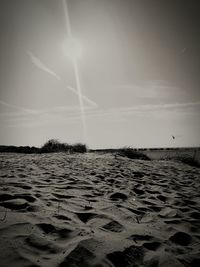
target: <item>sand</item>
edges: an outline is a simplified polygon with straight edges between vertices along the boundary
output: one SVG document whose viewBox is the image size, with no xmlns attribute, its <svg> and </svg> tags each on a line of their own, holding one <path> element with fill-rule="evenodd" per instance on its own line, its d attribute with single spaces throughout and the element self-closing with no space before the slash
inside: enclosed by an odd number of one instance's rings
<svg viewBox="0 0 200 267">
<path fill-rule="evenodd" d="M 149 267 L 182 266 L 200 267 L 200 169 L 170 160 L 155 160 L 151 161 L 133 160 L 107 153 L 103 154 L 93 153 L 70 155 L 62 153 L 35 155 L 11 154 L 0 154 L 0 266 L 31 267 L 35 266 L 84 267 L 91 266 L 96 267 L 105 266 L 128 267 L 145 266 Z"/>
</svg>

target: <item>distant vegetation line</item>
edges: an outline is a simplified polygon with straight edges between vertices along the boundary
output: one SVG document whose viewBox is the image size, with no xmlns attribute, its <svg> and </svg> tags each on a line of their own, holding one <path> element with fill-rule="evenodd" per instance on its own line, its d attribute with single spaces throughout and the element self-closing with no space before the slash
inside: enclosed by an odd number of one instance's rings
<svg viewBox="0 0 200 267">
<path fill-rule="evenodd" d="M 8 153 L 6 152 L 15 153 L 33 154 L 36 153 L 52 153 L 59 152 L 78 153 L 83 153 L 87 152 L 87 146 L 84 144 L 80 143 L 72 144 L 62 143 L 60 142 L 56 139 L 50 139 L 41 147 L 40 148 L 32 146 L 33 147 L 27 146 L 7 146 L 1 145 L 0 148 L 0 153 Z"/>
<path fill-rule="evenodd" d="M 0 153 L 13 153 L 34 154 L 51 153 L 62 152 L 70 154 L 75 153 L 95 152 L 96 153 L 112 153 L 116 159 L 118 156 L 125 157 L 131 159 L 147 160 L 158 159 L 171 159 L 176 160 L 189 165 L 197 167 L 200 167 L 200 147 L 194 148 L 157 148 L 139 149 L 128 147 L 119 148 L 113 149 L 88 149 L 86 145 L 81 143 L 71 144 L 66 143 L 62 143 L 56 139 L 50 139 L 40 148 L 32 146 L 33 147 L 27 146 L 0 146 Z"/>
<path fill-rule="evenodd" d="M 32 146 L 33 147 L 27 146 L 0 146 L 0 153 L 13 153 L 34 154 L 51 153 L 62 152 L 70 154 L 75 153 L 95 152 L 96 153 L 111 153 L 117 158 L 118 156 L 125 157 L 131 159 L 149 160 L 154 159 L 155 155 L 157 155 L 157 159 L 171 159 L 180 161 L 189 165 L 199 167 L 200 163 L 199 153 L 200 149 L 198 148 L 164 148 L 142 149 L 135 149 L 130 147 L 126 147 L 114 149 L 95 149 L 97 150 L 88 149 L 86 145 L 81 143 L 71 144 L 66 143 L 62 143 L 56 139 L 50 139 L 40 148 Z M 185 151 L 189 151 L 186 154 Z"/>
<path fill-rule="evenodd" d="M 14 153 L 23 153 L 27 154 L 42 153 L 63 152 L 67 152 L 72 153 L 76 152 L 81 153 L 89 152 L 116 153 L 120 154 L 122 156 L 126 156 L 131 158 L 136 156 L 133 155 L 135 155 L 141 157 L 145 158 L 144 157 L 143 151 L 158 151 L 163 150 L 161 151 L 170 150 L 188 150 L 193 149 L 200 150 L 200 147 L 185 147 L 157 148 L 134 148 L 130 147 L 103 149 L 89 149 L 86 144 L 78 143 L 73 144 L 63 143 L 59 141 L 56 139 L 49 139 L 41 148 L 33 146 L 32 147 L 28 146 L 22 146 L 4 145 L 0 145 L 0 153 L 5 153 L 9 152 Z"/>
</svg>

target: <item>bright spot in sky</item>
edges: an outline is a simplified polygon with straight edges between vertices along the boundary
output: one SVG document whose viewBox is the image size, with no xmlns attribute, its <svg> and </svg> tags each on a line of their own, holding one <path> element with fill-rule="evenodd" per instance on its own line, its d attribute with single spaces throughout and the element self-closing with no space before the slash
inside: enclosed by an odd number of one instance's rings
<svg viewBox="0 0 200 267">
<path fill-rule="evenodd" d="M 81 44 L 79 40 L 73 37 L 68 38 L 63 42 L 62 47 L 63 51 L 64 55 L 65 55 L 72 60 L 77 60 L 81 58 L 82 54 L 82 49 L 83 51 Z"/>
</svg>

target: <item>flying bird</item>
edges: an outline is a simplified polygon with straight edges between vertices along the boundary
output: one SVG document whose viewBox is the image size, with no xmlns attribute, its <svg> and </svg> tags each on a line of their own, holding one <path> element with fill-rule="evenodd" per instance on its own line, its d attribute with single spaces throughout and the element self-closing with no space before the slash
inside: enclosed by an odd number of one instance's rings
<svg viewBox="0 0 200 267">
<path fill-rule="evenodd" d="M 182 135 L 180 134 L 175 136 L 173 135 L 172 134 L 172 138 L 175 139 L 182 137 Z"/>
</svg>

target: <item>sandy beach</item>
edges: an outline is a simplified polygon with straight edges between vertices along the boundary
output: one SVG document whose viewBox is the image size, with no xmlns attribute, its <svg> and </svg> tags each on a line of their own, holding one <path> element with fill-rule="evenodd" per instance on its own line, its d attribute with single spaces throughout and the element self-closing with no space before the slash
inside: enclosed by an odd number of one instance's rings
<svg viewBox="0 0 200 267">
<path fill-rule="evenodd" d="M 60 153 L 44 154 L 38 155 L 8 154 L 0 154 L 0 220 L 0 266 L 30 267 L 37 266 L 60 267 L 69 266 L 73 267 L 102 266 L 128 267 L 143 266 L 147 267 L 200 266 L 200 169 L 170 160 L 133 160 L 108 153 L 91 153 L 71 155 Z"/>
</svg>

